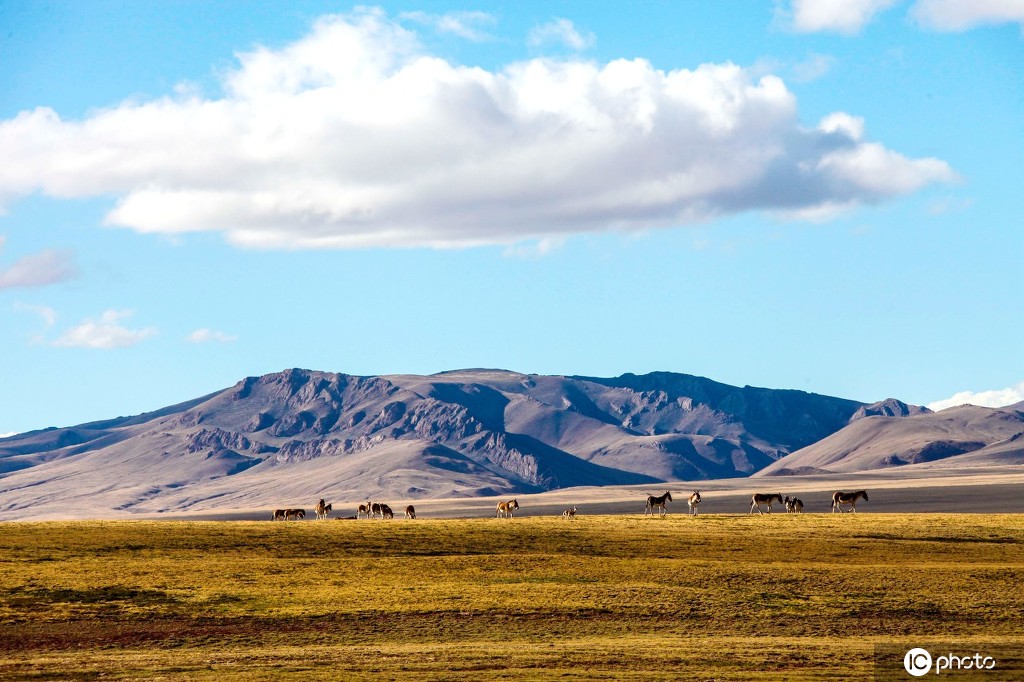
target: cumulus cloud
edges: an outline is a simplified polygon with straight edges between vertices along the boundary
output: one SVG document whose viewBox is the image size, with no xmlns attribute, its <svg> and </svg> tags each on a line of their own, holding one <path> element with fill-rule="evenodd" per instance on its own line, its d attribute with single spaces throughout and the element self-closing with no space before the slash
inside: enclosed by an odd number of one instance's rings
<svg viewBox="0 0 1024 682">
<path fill-rule="evenodd" d="M 595 36 L 589 32 L 581 32 L 577 29 L 572 21 L 564 18 L 557 18 L 545 24 L 533 28 L 529 34 L 527 40 L 528 44 L 534 47 L 540 47 L 546 45 L 560 45 L 565 46 L 575 51 L 579 51 L 592 47 L 596 40 Z"/>
<path fill-rule="evenodd" d="M 206 328 L 200 328 L 188 335 L 187 340 L 193 343 L 227 343 L 237 340 L 237 336 L 232 335 L 219 331 Z"/>
<path fill-rule="evenodd" d="M 1019 23 L 1024 29 L 1024 3 L 1019 0 L 971 0 L 967 2 L 963 0 L 918 0 L 911 10 L 911 16 L 922 25 L 935 30 L 953 32 L 965 31 L 983 25 L 1009 23 Z"/>
<path fill-rule="evenodd" d="M 106 310 L 98 320 L 88 319 L 79 325 L 68 330 L 59 338 L 53 342 L 53 346 L 66 347 L 76 347 L 98 349 L 110 349 L 134 346 L 157 333 L 155 328 L 130 329 L 121 325 L 120 321 L 133 315 L 133 311 L 121 310 Z"/>
<path fill-rule="evenodd" d="M 0 265 L 0 290 L 15 288 L 41 287 L 67 280 L 77 276 L 77 269 L 74 264 L 72 255 L 69 251 L 49 249 L 35 254 L 24 256 L 8 266 Z M 0 236 L 0 251 L 1 253 L 7 238 Z"/>
<path fill-rule="evenodd" d="M 232 244 L 261 248 L 460 247 L 533 241 L 603 230 L 638 230 L 697 222 L 740 211 L 806 212 L 878 202 L 954 177 L 942 159 L 911 159 L 876 142 L 866 142 L 848 124 L 809 128 L 800 124 L 796 99 L 780 78 L 724 63 L 663 72 L 642 58 L 604 63 L 536 58 L 494 71 L 457 65 L 425 53 L 414 34 L 376 9 L 318 19 L 308 36 L 280 49 L 260 48 L 238 55 L 238 67 L 225 75 L 222 95 L 210 99 L 187 93 L 146 101 L 129 101 L 71 121 L 46 108 L 24 111 L 0 124 L 0 198 L 40 192 L 53 197 L 118 196 L 105 222 L 147 233 L 223 232 Z"/>
<path fill-rule="evenodd" d="M 926 407 L 936 411 L 965 404 L 969 404 L 986 407 L 1002 407 L 1015 404 L 1024 401 L 1024 380 L 1007 388 L 976 392 L 970 391 L 959 392 L 948 398 L 930 403 Z"/>
<path fill-rule="evenodd" d="M 878 13 L 896 4 L 900 0 L 793 0 L 789 14 L 792 28 L 799 32 L 811 32 L 826 31 L 847 34 L 856 34 Z"/>
</svg>

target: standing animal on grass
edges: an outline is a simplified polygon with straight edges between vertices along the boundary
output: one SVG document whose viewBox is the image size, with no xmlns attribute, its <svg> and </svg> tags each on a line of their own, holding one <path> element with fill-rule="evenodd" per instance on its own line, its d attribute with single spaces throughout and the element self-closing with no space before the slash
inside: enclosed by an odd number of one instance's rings
<svg viewBox="0 0 1024 682">
<path fill-rule="evenodd" d="M 383 519 L 382 506 L 384 506 L 380 503 L 372 503 L 370 506 L 370 518 L 375 518 L 380 514 Z"/>
<path fill-rule="evenodd" d="M 405 510 L 405 515 L 407 519 L 416 520 L 416 513 L 415 509 L 413 505 L 408 505 Z"/>
<path fill-rule="evenodd" d="M 332 510 L 332 504 L 325 503 L 325 499 L 321 498 L 318 503 L 315 509 L 317 519 L 328 519 L 329 514 Z"/>
<path fill-rule="evenodd" d="M 837 509 L 841 514 L 843 511 L 841 506 L 846 505 L 851 507 L 853 512 L 856 513 L 856 501 L 861 498 L 868 502 L 868 496 L 866 491 L 861 490 L 854 492 L 838 492 L 833 493 L 832 512 L 835 513 Z"/>
<path fill-rule="evenodd" d="M 285 520 L 291 520 L 304 519 L 305 515 L 305 509 L 287 509 L 285 512 Z"/>
<path fill-rule="evenodd" d="M 793 497 L 786 496 L 785 503 L 787 513 L 802 513 L 803 509 L 803 504 L 800 499 Z"/>
<path fill-rule="evenodd" d="M 386 504 L 381 503 L 380 506 L 381 519 L 394 519 L 394 514 L 391 508 Z"/>
<path fill-rule="evenodd" d="M 771 514 L 771 507 L 773 500 L 777 500 L 780 504 L 784 504 L 784 500 L 782 495 L 778 493 L 771 494 L 761 493 L 756 493 L 752 495 L 752 502 L 750 512 L 751 515 L 756 507 L 759 514 L 764 514 L 761 510 L 761 505 L 766 505 L 768 513 Z"/>
<path fill-rule="evenodd" d="M 648 496 L 645 508 L 645 517 L 649 512 L 653 517 L 655 508 L 659 509 L 659 516 L 667 516 L 666 503 L 672 501 L 671 493 L 667 490 L 662 496 Z"/>
<path fill-rule="evenodd" d="M 370 500 L 367 500 L 365 504 L 360 504 L 357 509 L 356 518 L 369 518 L 371 506 Z"/>
<path fill-rule="evenodd" d="M 288 510 L 282 509 L 276 509 L 272 514 L 272 521 L 281 520 L 286 520 L 286 511 Z"/>
<path fill-rule="evenodd" d="M 574 521 L 576 514 L 578 510 L 577 506 L 573 505 L 573 506 L 565 510 L 562 515 L 566 520 Z"/>
<path fill-rule="evenodd" d="M 516 498 L 506 502 L 498 502 L 496 509 L 496 517 L 505 518 L 511 518 L 514 516 L 514 512 L 520 508 Z"/>
<path fill-rule="evenodd" d="M 689 509 L 689 514 L 695 517 L 698 513 L 697 507 L 701 501 L 701 496 L 699 491 L 694 491 L 689 497 L 687 501 Z"/>
</svg>

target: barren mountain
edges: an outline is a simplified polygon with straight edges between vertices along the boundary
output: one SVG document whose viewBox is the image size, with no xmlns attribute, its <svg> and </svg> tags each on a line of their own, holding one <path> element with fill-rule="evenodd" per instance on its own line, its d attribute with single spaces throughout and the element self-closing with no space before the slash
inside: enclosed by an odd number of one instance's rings
<svg viewBox="0 0 1024 682">
<path fill-rule="evenodd" d="M 844 473 L 911 465 L 921 468 L 960 468 L 1024 463 L 1024 402 L 1010 407 L 989 408 L 966 405 L 947 409 L 936 413 L 926 412 L 903 417 L 893 416 L 866 416 L 853 421 L 845 428 L 762 469 L 757 476 L 840 472 Z"/>
<path fill-rule="evenodd" d="M 745 476 L 844 427 L 864 404 L 797 391 L 734 387 L 698 377 L 668 373 L 601 378 L 527 375 L 497 370 L 466 370 L 429 376 L 406 375 L 363 377 L 295 369 L 242 381 L 229 389 L 152 413 L 24 434 L 0 440 L 0 518 L 25 517 L 51 505 L 84 505 L 94 509 L 145 512 L 294 504 L 318 497 L 353 500 L 383 496 L 407 498 L 444 497 L 533 492 L 580 485 L 642 484 L 673 480 Z"/>
</svg>

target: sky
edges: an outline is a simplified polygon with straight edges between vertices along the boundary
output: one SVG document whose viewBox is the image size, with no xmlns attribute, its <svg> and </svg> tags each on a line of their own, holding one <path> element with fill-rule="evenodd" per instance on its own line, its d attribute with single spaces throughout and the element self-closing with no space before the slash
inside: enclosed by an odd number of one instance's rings
<svg viewBox="0 0 1024 682">
<path fill-rule="evenodd" d="M 997 407 L 1024 400 L 1024 236 L 1020 218 L 1024 204 L 1024 0 L 783 0 L 711 2 L 388 2 L 359 6 L 328 2 L 0 0 L 0 435 L 149 411 L 214 392 L 247 377 L 295 367 L 355 374 L 431 373 L 475 366 L 531 373 L 600 376 L 673 370 L 731 384 L 802 390 L 870 402 L 890 397 L 937 408 L 969 402 Z"/>
</svg>

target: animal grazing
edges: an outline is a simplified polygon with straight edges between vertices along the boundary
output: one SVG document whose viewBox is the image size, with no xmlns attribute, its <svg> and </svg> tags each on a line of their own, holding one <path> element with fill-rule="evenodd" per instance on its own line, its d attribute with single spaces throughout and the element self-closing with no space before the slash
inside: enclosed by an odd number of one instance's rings
<svg viewBox="0 0 1024 682">
<path fill-rule="evenodd" d="M 701 496 L 699 491 L 694 491 L 689 497 L 687 501 L 690 515 L 696 516 L 698 513 L 697 507 L 701 501 Z"/>
<path fill-rule="evenodd" d="M 405 515 L 407 519 L 416 520 L 416 513 L 415 509 L 413 505 L 408 505 L 405 510 Z"/>
<path fill-rule="evenodd" d="M 514 511 L 519 509 L 519 505 L 516 498 L 506 502 L 498 502 L 496 509 L 496 517 L 507 518 L 512 518 L 514 515 Z"/>
<path fill-rule="evenodd" d="M 327 519 L 332 508 L 332 504 L 327 504 L 322 497 L 315 508 L 317 519 Z"/>
<path fill-rule="evenodd" d="M 770 514 L 772 502 L 777 499 L 780 504 L 784 504 L 783 496 L 778 493 L 771 494 L 759 493 L 755 493 L 752 497 L 752 502 L 750 512 L 751 515 L 756 507 L 759 514 L 763 514 L 760 507 L 762 505 L 766 505 L 768 513 Z"/>
<path fill-rule="evenodd" d="M 305 517 L 305 509 L 286 509 L 285 512 L 285 520 L 301 519 Z"/>
<path fill-rule="evenodd" d="M 856 501 L 861 498 L 868 502 L 868 496 L 866 491 L 861 490 L 854 492 L 838 492 L 833 493 L 832 512 L 835 513 L 837 509 L 842 513 L 841 505 L 847 505 L 851 507 L 853 512 L 856 513 Z"/>
<path fill-rule="evenodd" d="M 649 511 L 652 516 L 655 508 L 659 508 L 659 516 L 667 516 L 666 503 L 672 501 L 671 493 L 667 490 L 662 496 L 649 496 L 647 499 L 645 509 L 645 517 Z"/>
<path fill-rule="evenodd" d="M 562 515 L 566 520 L 574 521 L 576 514 L 578 510 L 577 506 L 573 505 L 573 506 L 565 510 Z"/>
<path fill-rule="evenodd" d="M 278 509 L 273 512 L 271 521 L 282 520 L 286 520 L 286 509 Z"/>
<path fill-rule="evenodd" d="M 394 519 L 394 514 L 391 508 L 386 504 L 379 504 L 380 508 L 381 518 L 384 519 Z"/>
<path fill-rule="evenodd" d="M 803 509 L 803 504 L 801 500 L 797 498 L 792 498 L 787 495 L 784 501 L 786 507 L 787 513 L 791 513 L 798 512 L 802 513 Z"/>
</svg>

